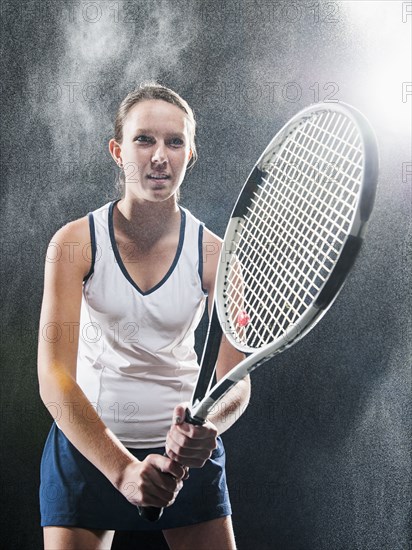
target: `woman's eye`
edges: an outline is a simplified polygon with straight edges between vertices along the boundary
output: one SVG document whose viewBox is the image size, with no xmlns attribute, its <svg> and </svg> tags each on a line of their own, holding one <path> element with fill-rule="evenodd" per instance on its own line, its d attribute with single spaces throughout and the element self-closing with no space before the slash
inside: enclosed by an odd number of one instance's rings
<svg viewBox="0 0 412 550">
<path fill-rule="evenodd" d="M 154 139 L 150 137 L 145 135 L 140 135 L 135 138 L 135 141 L 143 143 L 151 143 L 153 140 Z"/>
<path fill-rule="evenodd" d="M 172 138 L 170 141 L 170 143 L 172 146 L 179 147 L 183 145 L 184 145 L 184 141 L 180 138 L 176 137 L 177 138 Z"/>
</svg>

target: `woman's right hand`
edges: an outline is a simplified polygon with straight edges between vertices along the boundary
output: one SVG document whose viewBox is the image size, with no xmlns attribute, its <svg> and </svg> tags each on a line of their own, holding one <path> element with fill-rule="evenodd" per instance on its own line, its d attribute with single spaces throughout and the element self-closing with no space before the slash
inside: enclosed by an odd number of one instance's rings
<svg viewBox="0 0 412 550">
<path fill-rule="evenodd" d="M 186 469 L 167 457 L 155 454 L 150 454 L 142 461 L 137 461 L 129 463 L 123 471 L 122 476 L 116 487 L 128 501 L 136 506 L 144 507 L 151 506 L 161 508 L 169 506 L 173 504 L 179 492 L 183 486 L 183 480 L 188 477 Z"/>
</svg>

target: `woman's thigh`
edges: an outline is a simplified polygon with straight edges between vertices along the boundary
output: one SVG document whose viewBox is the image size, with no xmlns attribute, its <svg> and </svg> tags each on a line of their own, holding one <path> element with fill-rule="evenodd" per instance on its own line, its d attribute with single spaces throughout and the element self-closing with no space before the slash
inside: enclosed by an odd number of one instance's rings
<svg viewBox="0 0 412 550">
<path fill-rule="evenodd" d="M 236 548 L 231 516 L 226 516 L 197 524 L 173 529 L 163 530 L 163 534 L 171 550 L 192 550 L 196 547 L 196 550 L 208 550 L 212 549 L 227 550 L 235 550 Z"/>
<path fill-rule="evenodd" d="M 44 546 L 45 550 L 77 550 L 81 549 L 94 550 L 110 550 L 115 532 L 102 530 L 92 530 L 74 527 L 65 527 L 49 526 L 43 528 L 44 540 Z"/>
</svg>

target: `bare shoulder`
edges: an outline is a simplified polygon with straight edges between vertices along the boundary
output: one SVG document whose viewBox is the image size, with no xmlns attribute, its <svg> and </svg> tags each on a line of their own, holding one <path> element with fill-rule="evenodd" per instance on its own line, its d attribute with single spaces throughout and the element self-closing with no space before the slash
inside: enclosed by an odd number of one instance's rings
<svg viewBox="0 0 412 550">
<path fill-rule="evenodd" d="M 218 236 L 205 227 L 203 237 L 203 286 L 209 293 L 213 292 L 215 277 L 219 260 L 221 247 L 223 242 Z"/>
<path fill-rule="evenodd" d="M 87 215 L 69 222 L 57 230 L 49 242 L 47 253 L 47 260 L 53 263 L 53 259 L 63 265 L 69 265 L 74 269 L 81 272 L 84 278 L 90 270 L 92 254 L 91 245 L 91 237 L 88 217 Z"/>
<path fill-rule="evenodd" d="M 83 241 L 90 240 L 90 236 L 88 216 L 87 215 L 69 222 L 57 230 L 53 238 L 55 237 L 59 238 L 63 236 L 66 237 L 75 237 Z"/>
</svg>

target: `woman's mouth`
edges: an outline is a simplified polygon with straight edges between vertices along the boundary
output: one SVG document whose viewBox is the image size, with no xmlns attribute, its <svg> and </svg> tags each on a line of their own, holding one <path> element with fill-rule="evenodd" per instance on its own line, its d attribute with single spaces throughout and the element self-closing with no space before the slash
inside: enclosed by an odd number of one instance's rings
<svg viewBox="0 0 412 550">
<path fill-rule="evenodd" d="M 163 183 L 167 180 L 170 179 L 170 175 L 163 173 L 165 174 L 149 174 L 147 177 L 151 180 L 155 182 Z"/>
</svg>

